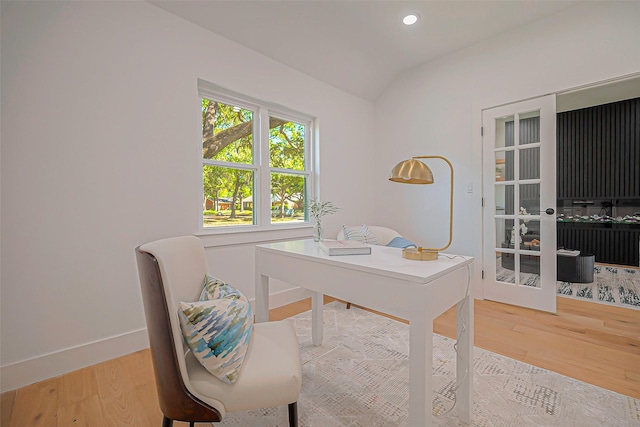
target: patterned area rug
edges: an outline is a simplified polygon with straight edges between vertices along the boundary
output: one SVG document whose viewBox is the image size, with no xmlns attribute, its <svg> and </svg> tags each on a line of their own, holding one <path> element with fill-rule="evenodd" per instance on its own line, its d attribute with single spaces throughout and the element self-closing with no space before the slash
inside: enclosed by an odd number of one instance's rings
<svg viewBox="0 0 640 427">
<path fill-rule="evenodd" d="M 632 308 L 640 310 L 640 269 L 600 265 L 594 266 L 594 282 L 588 283 L 557 282 L 558 295 L 568 297 L 602 303 L 621 306 L 627 308 Z"/>
<path fill-rule="evenodd" d="M 347 311 L 344 304 L 334 302 L 324 307 L 324 343 L 318 348 L 311 343 L 311 313 L 307 312 L 292 318 L 299 338 L 303 364 L 303 386 L 298 406 L 300 427 L 360 426 L 365 427 L 408 426 L 408 325 L 353 307 Z M 640 401 L 493 353 L 474 347 L 474 406 L 472 426 L 491 427 L 561 426 L 566 427 L 640 427 Z M 452 391 L 455 379 L 455 361 L 454 340 L 434 334 L 434 412 L 438 425 L 461 426 L 456 416 Z M 288 426 L 286 406 L 227 415 L 221 426 Z"/>
<path fill-rule="evenodd" d="M 538 274 L 524 273 L 520 273 L 520 283 L 523 285 L 533 287 L 540 287 L 540 277 Z M 512 270 L 500 268 L 496 275 L 496 280 L 509 283 L 515 283 L 515 272 Z"/>
</svg>

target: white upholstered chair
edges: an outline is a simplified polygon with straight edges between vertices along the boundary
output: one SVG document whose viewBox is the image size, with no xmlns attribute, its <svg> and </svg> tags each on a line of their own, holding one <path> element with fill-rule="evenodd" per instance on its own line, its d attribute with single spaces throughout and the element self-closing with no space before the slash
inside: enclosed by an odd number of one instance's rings
<svg viewBox="0 0 640 427">
<path fill-rule="evenodd" d="M 163 427 L 170 427 L 174 420 L 189 422 L 192 427 L 195 422 L 214 422 L 223 420 L 227 412 L 231 412 L 285 405 L 289 405 L 289 426 L 297 426 L 297 406 L 302 380 L 300 355 L 297 338 L 292 325 L 289 321 L 268 322 L 255 324 L 247 353 L 237 380 L 234 384 L 225 383 L 208 372 L 198 361 L 184 343 L 178 316 L 178 303 L 182 301 L 197 301 L 203 286 L 204 278 L 207 273 L 206 259 L 202 242 L 194 235 L 160 240 L 142 245 L 136 248 L 137 261 L 160 407 L 163 414 Z"/>
</svg>

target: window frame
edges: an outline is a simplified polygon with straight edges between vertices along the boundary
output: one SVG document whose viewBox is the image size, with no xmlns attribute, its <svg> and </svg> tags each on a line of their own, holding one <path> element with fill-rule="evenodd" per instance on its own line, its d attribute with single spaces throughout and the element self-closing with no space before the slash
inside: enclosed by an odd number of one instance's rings
<svg viewBox="0 0 640 427">
<path fill-rule="evenodd" d="M 198 167 L 199 172 L 200 194 L 197 235 L 236 235 L 250 233 L 271 234 L 288 230 L 287 237 L 306 237 L 312 227 L 306 205 L 304 222 L 271 223 L 271 173 L 283 173 L 306 177 L 306 189 L 305 202 L 314 199 L 319 192 L 318 165 L 317 118 L 274 103 L 263 101 L 238 93 L 198 78 L 198 95 L 200 104 L 203 98 L 224 103 L 252 111 L 253 115 L 253 164 L 236 163 L 202 158 L 202 132 L 199 133 Z M 254 224 L 247 224 L 218 227 L 205 227 L 203 219 L 202 196 L 204 191 L 202 175 L 203 165 L 217 166 L 254 171 Z M 294 170 L 271 167 L 269 153 L 269 117 L 275 117 L 301 124 L 305 129 L 304 170 Z M 259 237 L 253 238 L 246 236 L 242 239 L 248 242 L 267 240 L 274 237 Z"/>
</svg>

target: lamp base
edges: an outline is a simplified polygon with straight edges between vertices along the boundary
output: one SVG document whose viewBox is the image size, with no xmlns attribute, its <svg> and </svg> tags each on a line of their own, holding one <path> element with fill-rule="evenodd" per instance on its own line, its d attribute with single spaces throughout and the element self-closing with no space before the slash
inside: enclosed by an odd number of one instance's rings
<svg viewBox="0 0 640 427">
<path fill-rule="evenodd" d="M 429 261 L 438 260 L 438 251 L 430 250 L 424 250 L 420 247 L 417 248 L 409 248 L 403 249 L 402 253 L 403 257 L 412 260 Z"/>
</svg>

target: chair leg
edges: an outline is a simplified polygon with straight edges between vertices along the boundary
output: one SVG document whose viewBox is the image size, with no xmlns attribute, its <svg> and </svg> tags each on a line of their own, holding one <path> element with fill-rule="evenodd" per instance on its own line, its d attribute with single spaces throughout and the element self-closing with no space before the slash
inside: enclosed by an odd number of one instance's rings
<svg viewBox="0 0 640 427">
<path fill-rule="evenodd" d="M 297 406 L 297 402 L 295 402 L 288 405 L 289 421 L 289 426 L 292 427 L 298 427 L 298 419 Z"/>
<path fill-rule="evenodd" d="M 350 309 L 351 305 L 350 301 L 349 303 L 348 301 L 346 304 L 346 309 Z"/>
<path fill-rule="evenodd" d="M 163 415 L 163 418 L 162 427 L 172 427 L 173 425 L 173 420 L 170 419 Z"/>
</svg>

